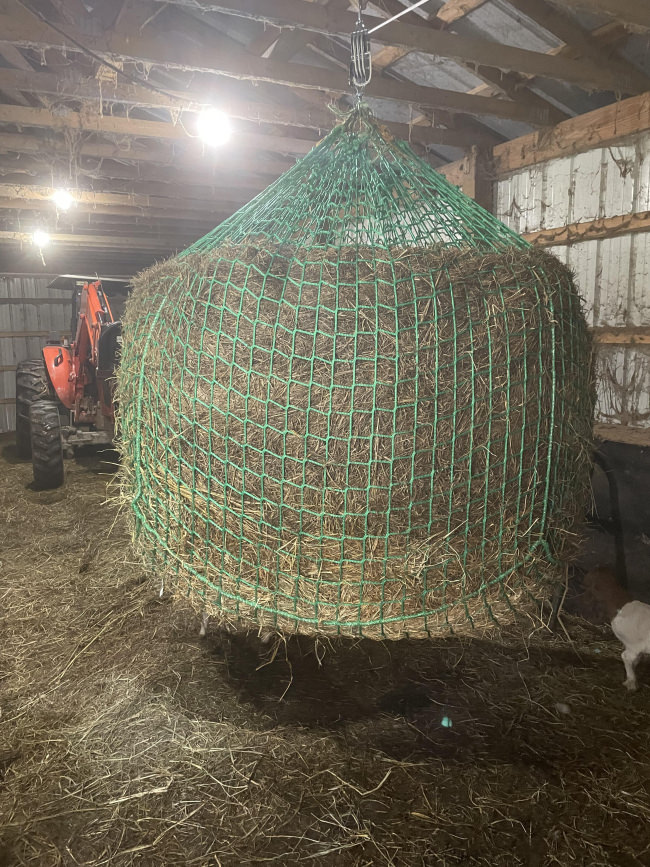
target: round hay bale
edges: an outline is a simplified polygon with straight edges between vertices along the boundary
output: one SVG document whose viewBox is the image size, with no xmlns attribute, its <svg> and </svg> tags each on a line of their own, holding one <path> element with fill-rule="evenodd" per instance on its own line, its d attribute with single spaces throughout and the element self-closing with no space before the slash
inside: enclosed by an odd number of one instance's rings
<svg viewBox="0 0 650 867">
<path fill-rule="evenodd" d="M 202 609 L 231 621 L 304 633 L 360 635 L 376 638 L 425 637 L 443 629 L 459 632 L 513 620 L 558 572 L 557 565 L 583 511 L 589 478 L 592 406 L 589 339 L 570 272 L 553 257 L 518 242 L 491 249 L 464 244 L 419 246 L 345 244 L 300 246 L 270 243 L 267 235 L 245 235 L 235 244 L 232 233 L 216 245 L 202 245 L 139 276 L 128 308 L 120 383 L 125 493 L 134 508 L 136 544 L 180 592 L 187 592 Z"/>
</svg>

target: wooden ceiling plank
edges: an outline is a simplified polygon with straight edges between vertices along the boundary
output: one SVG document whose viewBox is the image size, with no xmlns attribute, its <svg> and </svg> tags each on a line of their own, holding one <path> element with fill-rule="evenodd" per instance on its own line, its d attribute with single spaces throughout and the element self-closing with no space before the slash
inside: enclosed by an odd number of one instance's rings
<svg viewBox="0 0 650 867">
<path fill-rule="evenodd" d="M 116 102 L 126 105 L 146 105 L 169 107 L 173 100 L 136 85 L 128 84 L 108 85 L 89 78 L 77 80 L 70 78 L 61 78 L 52 74 L 33 71 L 29 73 L 18 70 L 0 69 L 0 89 L 11 87 L 27 92 L 51 94 L 61 97 L 95 100 L 101 98 L 108 102 Z M 217 98 L 220 108 L 233 118 L 311 129 L 319 133 L 330 130 L 337 120 L 332 112 L 307 106 L 294 108 L 233 99 Z M 400 138 L 410 138 L 415 143 L 424 146 L 431 144 L 465 147 L 477 142 L 472 137 L 456 131 L 433 128 L 413 131 L 407 124 L 391 123 L 388 127 Z M 184 98 L 191 97 L 192 91 L 187 91 Z"/>
<path fill-rule="evenodd" d="M 29 108 L 21 106 L 0 105 L 0 123 L 10 124 L 22 127 L 43 127 L 56 130 L 71 130 L 163 139 L 177 141 L 188 141 L 188 134 L 182 125 L 162 122 L 136 119 L 132 117 L 118 117 L 110 115 L 99 115 L 89 112 L 79 112 L 69 111 L 63 114 L 40 108 Z M 274 136 L 261 133 L 249 133 L 237 132 L 237 148 L 247 150 L 269 150 L 289 154 L 304 155 L 312 149 L 316 141 L 285 136 Z"/>
<path fill-rule="evenodd" d="M 150 189 L 178 186 L 186 187 L 194 193 L 193 187 L 205 191 L 206 196 L 216 189 L 241 190 L 252 196 L 267 186 L 272 177 L 260 176 L 256 178 L 235 172 L 211 173 L 174 168 L 170 171 L 153 165 L 129 165 L 114 160 L 86 161 L 82 158 L 75 167 L 75 178 L 93 187 L 110 184 L 115 185 L 117 190 L 126 183 L 155 185 Z M 62 186 L 69 174 L 69 161 L 64 155 L 59 162 L 50 154 L 0 157 L 0 176 L 4 183 L 20 183 L 22 178 L 28 177 L 43 185 L 56 181 Z"/>
<path fill-rule="evenodd" d="M 196 169 L 200 158 L 200 153 L 190 153 L 188 148 L 183 148 L 180 153 L 174 150 L 178 145 L 150 144 L 143 146 L 135 142 L 129 142 L 127 146 L 110 142 L 92 142 L 84 141 L 74 152 L 80 156 L 121 160 L 133 163 L 150 163 L 182 169 L 187 168 Z M 14 133 L 4 133 L 0 131 L 0 153 L 32 153 L 41 154 L 45 152 L 61 153 L 70 156 L 70 144 L 65 139 Z M 288 169 L 292 164 L 291 160 L 273 156 L 258 155 L 253 162 L 249 157 L 230 152 L 220 155 L 218 163 L 220 171 L 242 170 L 251 175 L 263 175 L 275 177 Z M 215 165 L 215 161 L 203 160 L 207 179 Z"/>
<path fill-rule="evenodd" d="M 78 24 L 81 20 L 89 18 L 89 14 L 82 1 L 83 0 L 49 0 L 59 13 L 63 19 L 69 23 Z"/>
<path fill-rule="evenodd" d="M 502 44 L 485 39 L 465 37 L 438 29 L 395 22 L 381 29 L 372 37 L 375 42 L 397 46 L 480 65 L 567 81 L 592 88 L 613 89 L 617 83 L 608 71 L 595 64 L 574 61 L 566 57 L 559 61 L 541 53 Z M 257 0 L 194 0 L 198 9 L 207 9 L 271 24 L 300 27 L 327 35 L 340 34 L 348 36 L 356 22 L 356 15 L 339 11 L 334 13 L 324 6 L 299 0 L 267 0 L 263 5 Z M 632 82 L 618 81 L 618 87 L 628 86 L 633 92 Z"/>
<path fill-rule="evenodd" d="M 512 6 L 561 40 L 568 50 L 560 54 L 570 57 L 582 57 L 609 70 L 615 76 L 624 76 L 621 81 L 611 89 L 622 93 L 625 89 L 624 81 L 629 81 L 637 94 L 650 89 L 650 78 L 623 57 L 611 53 L 605 54 L 602 46 L 592 33 L 582 27 L 576 19 L 544 0 L 507 0 Z"/>
<path fill-rule="evenodd" d="M 51 242 L 66 244 L 73 244 L 77 247 L 86 247 L 86 246 L 130 249 L 167 250 L 182 247 L 185 242 L 177 237 L 164 238 L 160 239 L 144 236 L 117 238 L 112 239 L 102 235 L 91 235 L 80 233 L 49 232 Z M 0 242 L 17 242 L 25 244 L 32 244 L 32 233 L 0 230 Z"/>
<path fill-rule="evenodd" d="M 484 4 L 487 0 L 448 0 L 437 12 L 435 17 L 447 24 L 454 23 L 478 8 Z"/>
<path fill-rule="evenodd" d="M 565 4 L 577 10 L 606 15 L 624 23 L 639 31 L 645 31 L 650 30 L 650 5 L 644 0 L 564 0 Z"/>
<path fill-rule="evenodd" d="M 176 40 L 162 40 L 157 33 L 152 37 L 146 32 L 130 39 L 119 33 L 111 33 L 89 40 L 93 49 L 115 55 L 189 69 L 200 69 L 236 78 L 267 81 L 303 88 L 342 93 L 348 93 L 347 75 L 341 70 L 329 70 L 293 63 L 284 63 L 258 58 L 232 50 L 221 54 L 198 46 L 189 51 Z M 373 79 L 368 95 L 457 111 L 503 117 L 542 126 L 548 122 L 548 112 L 496 99 L 471 96 L 461 93 L 411 84 L 406 85 L 384 80 Z M 17 9 L 16 14 L 0 16 L 0 30 L 17 44 L 34 45 L 64 48 L 64 39 L 40 20 Z M 425 34 L 437 34 L 432 29 Z"/>
<path fill-rule="evenodd" d="M 209 221 L 211 225 L 216 225 L 234 212 L 236 208 L 227 208 L 198 211 L 192 208 L 186 209 L 179 207 L 144 207 L 136 205 L 101 205 L 85 203 L 79 203 L 76 207 L 77 212 L 82 213 L 90 212 L 130 217 L 139 214 L 148 217 L 166 218 L 173 221 L 181 222 L 189 218 L 197 219 L 197 214 L 203 214 L 204 218 Z M 32 199 L 0 197 L 0 210 L 35 211 L 44 214 L 44 202 Z M 49 206 L 46 211 L 49 215 Z"/>
<path fill-rule="evenodd" d="M 122 190 L 102 191 L 75 189 L 74 194 L 75 204 L 108 205 L 126 205 L 143 208 L 173 208 L 175 203 L 190 210 L 211 210 L 217 205 L 240 207 L 250 199 L 250 195 L 240 192 L 233 188 L 221 188 L 216 194 L 208 188 L 201 191 L 201 188 L 160 186 L 131 184 Z M 14 198 L 19 197 L 28 200 L 50 202 L 55 190 L 50 184 L 43 185 L 36 183 L 27 184 L 23 183 L 15 184 L 7 183 L 5 179 L 0 184 L 0 198 Z"/>
<path fill-rule="evenodd" d="M 174 91 L 167 88 L 162 94 L 141 86 L 122 81 L 116 84 L 86 77 L 73 77 L 68 73 L 62 76 L 52 73 L 0 68 L 0 88 L 10 87 L 30 93 L 41 93 L 68 99 L 90 100 L 169 109 L 177 111 L 184 106 L 193 111 L 217 102 L 231 118 L 318 130 L 331 127 L 333 118 L 329 111 L 311 109 L 303 110 L 238 99 L 232 99 L 222 93 L 216 94 L 212 100 L 209 93 L 192 90 Z"/>
<path fill-rule="evenodd" d="M 515 102 L 536 107 L 547 113 L 547 125 L 555 124 L 567 118 L 568 114 L 526 86 L 525 79 L 514 73 L 505 73 L 501 71 L 458 61 L 460 65 L 476 76 L 482 78 L 487 84 L 468 92 L 486 94 L 489 87 L 489 95 L 494 96 L 504 93 Z M 386 72 L 392 65 L 411 52 L 407 49 L 387 45 L 373 56 L 373 67 Z M 435 17 L 419 18 L 419 26 L 439 29 L 444 24 Z M 384 0 L 387 10 L 394 15 L 399 9 L 399 0 Z M 481 141 L 477 140 L 471 143 L 481 145 Z M 415 17 L 412 12 L 409 17 Z"/>
</svg>

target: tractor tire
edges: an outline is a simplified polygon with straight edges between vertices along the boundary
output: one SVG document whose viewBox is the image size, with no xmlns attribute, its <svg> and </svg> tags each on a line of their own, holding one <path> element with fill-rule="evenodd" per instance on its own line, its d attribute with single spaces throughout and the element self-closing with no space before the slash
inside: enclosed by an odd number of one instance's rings
<svg viewBox="0 0 650 867">
<path fill-rule="evenodd" d="M 31 447 L 29 412 L 31 404 L 38 400 L 53 398 L 54 393 L 49 380 L 43 358 L 21 361 L 16 368 L 16 448 L 19 458 L 28 459 L 32 456 Z"/>
<path fill-rule="evenodd" d="M 56 402 L 48 400 L 38 400 L 31 404 L 30 411 L 31 446 L 34 481 L 36 487 L 41 490 L 60 487 L 64 480 L 64 461 L 59 408 Z"/>
</svg>

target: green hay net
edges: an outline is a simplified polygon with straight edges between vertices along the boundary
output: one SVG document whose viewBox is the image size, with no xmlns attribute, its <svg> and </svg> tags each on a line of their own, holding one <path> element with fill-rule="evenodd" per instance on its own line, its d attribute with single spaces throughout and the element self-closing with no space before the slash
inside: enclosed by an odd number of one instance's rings
<svg viewBox="0 0 650 867">
<path fill-rule="evenodd" d="M 359 109 L 258 197 L 180 255 L 139 275 L 126 313 L 120 387 L 124 495 L 132 506 L 135 544 L 159 574 L 204 611 L 241 624 L 304 633 L 361 635 L 376 638 L 420 637 L 511 622 L 559 571 L 559 561 L 585 506 L 592 413 L 589 339 L 571 274 L 554 258 L 532 248 L 449 183 L 402 142 L 393 140 Z"/>
</svg>

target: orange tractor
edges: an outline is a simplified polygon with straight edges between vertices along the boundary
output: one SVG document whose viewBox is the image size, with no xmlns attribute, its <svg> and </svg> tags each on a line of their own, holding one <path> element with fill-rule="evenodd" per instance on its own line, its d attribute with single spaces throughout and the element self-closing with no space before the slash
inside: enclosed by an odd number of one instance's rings
<svg viewBox="0 0 650 867">
<path fill-rule="evenodd" d="M 75 447 L 83 445 L 110 445 L 114 440 L 115 417 L 114 385 L 121 345 L 121 317 L 129 286 L 128 281 L 109 278 L 91 279 L 66 275 L 58 277 L 49 284 L 48 288 L 69 289 L 73 292 L 72 341 L 54 336 L 48 339 L 40 358 L 21 362 L 16 369 L 16 445 L 19 456 L 32 459 L 35 485 L 40 488 L 56 488 L 64 481 L 64 457 L 73 454 Z"/>
</svg>

